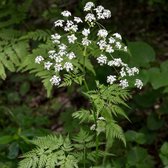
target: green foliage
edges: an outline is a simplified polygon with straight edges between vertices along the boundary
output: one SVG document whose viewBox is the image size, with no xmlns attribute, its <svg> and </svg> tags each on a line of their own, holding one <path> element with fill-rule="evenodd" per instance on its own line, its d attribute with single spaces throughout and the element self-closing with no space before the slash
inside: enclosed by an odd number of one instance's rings
<svg viewBox="0 0 168 168">
<path fill-rule="evenodd" d="M 20 24 L 18 23 L 23 22 L 24 19 L 26 19 L 26 13 L 27 13 L 32 2 L 32 0 L 28 0 L 22 3 L 20 3 L 16 5 L 16 2 L 14 1 L 10 1 L 12 0 L 8 1 L 5 0 L 0 2 L 0 18 L 1 22 L 0 23 L 0 29 L 11 26 L 14 26 L 16 24 Z"/>
<path fill-rule="evenodd" d="M 89 135 L 88 133 L 81 129 L 79 133 L 75 136 L 72 138 L 73 142 L 71 142 L 68 136 L 64 139 L 61 135 L 57 136 L 55 135 L 51 135 L 44 137 L 38 137 L 38 138 L 31 141 L 36 147 L 36 148 L 29 152 L 24 154 L 22 157 L 23 159 L 19 164 L 19 168 L 30 168 L 34 168 L 39 167 L 37 168 L 49 167 L 72 168 L 76 168 L 80 167 L 80 163 L 85 162 L 91 160 L 89 161 L 95 162 L 96 152 L 92 151 L 89 150 L 95 147 L 95 143 L 93 141 L 93 135 Z M 88 153 L 85 152 L 87 151 Z"/>
<path fill-rule="evenodd" d="M 149 66 L 149 63 L 155 60 L 155 52 L 153 48 L 151 46 L 144 42 L 128 42 L 128 47 L 130 51 L 132 56 L 130 60 L 132 62 L 129 62 L 135 66 L 141 67 L 145 67 Z"/>
<path fill-rule="evenodd" d="M 148 155 L 147 151 L 144 149 L 140 147 L 135 147 L 133 148 L 131 149 L 133 150 L 130 150 L 127 156 L 127 163 L 126 167 L 129 167 L 127 168 L 134 166 L 132 167 L 139 168 L 153 168 L 153 161 L 150 155 Z"/>
<path fill-rule="evenodd" d="M 168 79 L 167 75 L 168 69 L 168 61 L 158 59 L 152 47 L 148 44 L 144 42 L 127 42 L 129 53 L 117 51 L 112 55 L 117 58 L 120 57 L 127 63 L 132 66 L 136 66 L 141 68 L 138 78 L 142 79 L 145 86 L 142 92 L 133 91 L 133 97 L 128 106 L 126 102 L 130 96 L 127 91 L 122 89 L 117 85 L 107 86 L 103 84 L 95 83 L 95 78 L 100 79 L 102 76 L 103 81 L 107 71 L 112 71 L 112 69 L 94 68 L 95 60 L 89 60 L 90 55 L 96 56 L 100 54 L 92 44 L 85 61 L 74 62 L 74 65 L 79 68 L 72 73 L 63 75 L 64 81 L 60 86 L 59 92 L 55 88 L 53 93 L 54 97 L 52 102 L 47 99 L 41 88 L 40 81 L 33 77 L 27 74 L 32 73 L 41 79 L 47 91 L 48 96 L 51 95 L 52 87 L 49 80 L 53 74 L 45 71 L 42 66 L 34 63 L 35 57 L 42 54 L 44 58 L 48 57 L 48 51 L 53 48 L 50 38 L 51 31 L 45 27 L 52 27 L 46 24 L 45 19 L 49 19 L 50 24 L 56 19 L 58 14 L 57 5 L 51 3 L 51 7 L 48 7 L 48 0 L 43 7 L 40 2 L 29 0 L 19 2 L 16 0 L 2 0 L 0 3 L 0 78 L 7 81 L 0 81 L 1 92 L 0 90 L 0 168 L 16 168 L 20 158 L 19 168 L 28 168 L 45 167 L 50 168 L 54 167 L 67 168 L 87 167 L 104 168 L 155 168 L 153 158 L 148 153 L 153 154 L 156 158 L 160 157 L 161 161 L 157 160 L 157 165 L 168 168 L 168 143 L 164 142 L 167 135 L 167 107 Z M 158 5 L 158 9 L 164 4 L 164 12 L 166 7 L 165 0 L 147 0 L 144 4 Z M 83 49 L 75 44 L 70 47 L 77 52 L 79 58 L 82 58 Z M 39 13 L 33 9 L 32 3 L 38 3 L 44 12 Z M 45 135 L 51 132 L 48 127 L 55 131 L 61 131 L 60 136 L 54 135 Z M 57 117 L 61 111 L 65 124 L 64 126 Z M 83 0 L 73 12 L 80 14 L 79 8 L 84 1 Z M 15 75 L 15 72 L 23 72 L 23 78 L 19 75 Z M 70 136 L 64 137 L 61 132 L 68 134 L 70 129 Z M 67 99 L 66 95 L 69 97 L 67 105 L 62 102 Z M 67 10 L 73 8 L 71 4 L 66 6 Z M 65 108 L 69 108 L 68 115 L 64 113 Z M 31 141 L 30 139 L 38 136 L 46 136 L 37 138 Z M 88 86 L 84 86 L 84 82 L 88 82 Z M 157 147 L 161 146 L 159 154 Z M 134 81 L 131 77 L 128 81 Z M 126 148 L 121 145 L 122 141 Z M 115 29 L 110 26 L 110 30 Z M 148 8 L 152 9 L 152 5 Z M 76 100 L 73 96 L 77 96 Z M 159 143 L 163 143 L 162 147 Z"/>
<path fill-rule="evenodd" d="M 117 123 L 115 120 L 116 117 L 121 116 L 128 119 L 127 116 L 121 107 L 124 106 L 128 107 L 125 102 L 130 96 L 127 91 L 122 89 L 122 88 L 117 85 L 114 84 L 109 86 L 102 85 L 98 83 L 97 84 L 97 90 L 89 91 L 85 94 L 90 100 L 92 104 L 93 109 L 87 110 L 81 110 L 73 113 L 72 117 L 79 119 L 80 122 L 94 123 L 96 127 L 92 129 L 94 129 L 98 132 L 98 136 L 101 133 L 106 133 L 107 145 L 109 149 L 115 138 L 119 139 L 120 140 L 126 145 L 125 137 L 123 133 L 122 129 Z"/>
<path fill-rule="evenodd" d="M 57 166 L 58 166 L 61 168 L 76 168 L 78 167 L 77 164 L 78 161 L 76 157 L 72 154 L 73 147 L 69 139 L 69 137 L 66 137 L 64 140 L 62 136 L 60 136 L 59 137 L 52 135 L 54 136 L 41 137 L 40 139 L 40 137 L 32 141 L 33 144 L 36 145 L 36 149 L 33 150 L 23 155 L 24 160 L 22 160 L 19 164 L 19 168 L 32 168 L 40 167 L 38 168 L 49 167 L 53 168 Z"/>
<path fill-rule="evenodd" d="M 146 138 L 144 133 L 138 132 L 132 130 L 128 130 L 130 131 L 125 132 L 125 137 L 127 142 L 136 142 L 138 144 L 145 144 L 146 142 Z"/>
<path fill-rule="evenodd" d="M 161 146 L 160 150 L 160 154 L 159 155 L 162 162 L 164 166 L 164 168 L 167 168 L 168 166 L 168 143 L 167 142 L 163 142 L 165 143 Z"/>
</svg>

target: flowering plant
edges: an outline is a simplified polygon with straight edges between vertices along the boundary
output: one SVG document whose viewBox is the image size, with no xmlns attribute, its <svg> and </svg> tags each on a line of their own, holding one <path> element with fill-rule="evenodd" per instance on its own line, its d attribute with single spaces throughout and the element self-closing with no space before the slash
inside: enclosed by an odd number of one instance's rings
<svg viewBox="0 0 168 168">
<path fill-rule="evenodd" d="M 111 12 L 102 6 L 97 6 L 97 8 L 93 2 L 87 2 L 84 8 L 84 12 L 86 12 L 84 19 L 79 18 L 81 17 L 72 16 L 71 12 L 67 11 L 64 11 L 60 14 L 64 17 L 54 22 L 54 26 L 58 29 L 64 30 L 62 34 L 56 33 L 50 36 L 53 44 L 53 49 L 48 51 L 48 56 L 46 57 L 40 55 L 35 58 L 35 63 L 42 65 L 46 71 L 50 71 L 50 74 L 52 74 L 50 81 L 52 85 L 60 85 L 62 79 L 62 74 L 70 74 L 73 72 L 83 73 L 86 69 L 90 70 L 94 72 L 93 66 L 95 65 L 91 62 L 97 61 L 100 66 L 109 66 L 118 71 L 118 75 L 112 74 L 107 75 L 107 83 L 111 84 L 115 83 L 119 83 L 122 88 L 128 88 L 129 84 L 126 78 L 128 76 L 133 76 L 139 73 L 138 68 L 134 67 L 131 68 L 119 58 L 114 58 L 113 53 L 117 50 L 121 50 L 125 52 L 128 52 L 127 46 L 122 42 L 122 38 L 120 34 L 116 33 L 110 34 L 103 25 L 99 23 L 99 20 L 107 19 L 111 17 Z M 142 81 L 139 79 L 135 79 L 135 86 L 141 89 L 143 85 Z M 95 33 L 95 28 L 96 30 L 96 36 L 91 35 Z M 98 26 L 98 31 L 95 27 Z"/>
<path fill-rule="evenodd" d="M 56 137 L 50 137 L 43 139 L 35 141 L 35 143 L 38 147 L 37 149 L 25 155 L 25 159 L 20 164 L 20 168 L 24 167 L 24 164 L 31 160 L 32 165 L 35 165 L 41 168 L 50 165 L 52 160 L 52 167 L 59 166 L 63 168 L 76 167 L 80 167 L 83 163 L 83 167 L 90 167 L 95 161 L 95 165 L 106 165 L 106 159 L 110 154 L 110 150 L 116 138 L 122 141 L 125 146 L 126 144 L 124 134 L 122 129 L 117 122 L 116 119 L 119 115 L 128 119 L 122 108 L 124 106 L 128 107 L 125 102 L 130 96 L 126 89 L 130 85 L 126 77 L 134 76 L 139 73 L 139 69 L 135 67 L 130 67 L 120 58 L 113 57 L 114 52 L 117 51 L 129 52 L 126 45 L 123 43 L 121 35 L 118 33 L 109 33 L 106 29 L 99 21 L 111 18 L 111 12 L 102 6 L 97 6 L 92 2 L 88 2 L 84 7 L 84 12 L 87 14 L 82 18 L 76 16 L 72 16 L 71 12 L 67 11 L 63 11 L 61 14 L 63 18 L 55 21 L 54 25 L 57 30 L 55 34 L 51 35 L 51 39 L 52 43 L 48 50 L 48 54 L 36 56 L 35 61 L 36 67 L 40 68 L 50 76 L 49 81 L 52 86 L 69 86 L 74 82 L 85 87 L 86 91 L 82 93 L 87 97 L 90 102 L 90 105 L 88 109 L 81 109 L 73 113 L 73 118 L 79 120 L 80 126 L 80 131 L 70 143 L 69 138 L 64 139 Z M 90 72 L 94 75 L 96 75 L 96 67 L 98 66 L 103 67 L 108 66 L 111 70 L 106 79 L 107 84 L 101 84 L 103 81 L 95 81 L 97 88 L 94 90 L 90 90 L 87 83 L 86 77 Z M 139 79 L 135 79 L 134 84 L 137 88 L 141 89 L 143 85 L 142 81 Z M 31 159 L 36 157 L 36 160 Z M 98 158 L 103 158 L 102 160 Z"/>
</svg>

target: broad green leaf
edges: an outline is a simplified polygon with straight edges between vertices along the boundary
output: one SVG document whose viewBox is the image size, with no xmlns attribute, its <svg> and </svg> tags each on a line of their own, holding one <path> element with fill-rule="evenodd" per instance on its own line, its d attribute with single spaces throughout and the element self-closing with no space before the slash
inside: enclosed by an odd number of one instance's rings
<svg viewBox="0 0 168 168">
<path fill-rule="evenodd" d="M 140 147 L 136 147 L 132 148 L 128 153 L 127 158 L 127 163 L 128 167 L 135 166 L 137 168 L 153 168 L 154 164 L 153 166 L 153 161 L 150 155 L 148 155 L 147 150 Z"/>
<path fill-rule="evenodd" d="M 166 71 L 160 71 L 160 69 L 158 68 L 150 68 L 147 73 L 149 74 L 149 80 L 154 89 L 157 89 L 161 87 L 166 86 L 168 85 L 168 76 Z"/>
<path fill-rule="evenodd" d="M 164 142 L 164 143 L 161 147 L 159 156 L 161 160 L 164 165 L 164 166 L 168 167 L 168 142 Z"/>
<path fill-rule="evenodd" d="M 144 42 L 128 42 L 128 47 L 132 56 L 130 59 L 130 63 L 135 66 L 140 67 L 146 67 L 150 64 L 149 63 L 155 60 L 155 53 L 152 47 L 148 44 Z"/>
<path fill-rule="evenodd" d="M 14 136 L 6 135 L 5 136 L 1 136 L 0 139 L 0 144 L 7 144 L 11 142 L 11 140 L 12 142 L 14 138 L 12 137 Z"/>
<path fill-rule="evenodd" d="M 145 134 L 130 130 L 131 131 L 127 131 L 125 134 L 126 140 L 131 142 L 135 142 L 139 144 L 144 144 L 146 141 Z"/>
<path fill-rule="evenodd" d="M 166 62 L 165 60 L 162 64 L 161 62 L 160 68 L 162 72 L 168 72 L 168 60 Z"/>
</svg>

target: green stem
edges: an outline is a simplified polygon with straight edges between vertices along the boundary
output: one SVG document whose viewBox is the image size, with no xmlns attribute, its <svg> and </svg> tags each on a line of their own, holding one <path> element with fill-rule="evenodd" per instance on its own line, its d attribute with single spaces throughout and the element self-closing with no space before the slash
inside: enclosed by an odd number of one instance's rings
<svg viewBox="0 0 168 168">
<path fill-rule="evenodd" d="M 103 165 L 105 168 L 105 164 L 107 155 L 108 150 L 107 143 L 105 146 L 105 154 L 103 158 Z"/>
<path fill-rule="evenodd" d="M 83 156 L 84 154 L 83 159 L 83 164 L 84 168 L 86 168 L 86 145 L 84 141 L 84 147 Z"/>
<path fill-rule="evenodd" d="M 85 65 L 86 67 L 85 63 L 87 62 L 85 61 L 86 57 L 86 45 L 83 52 L 83 57 L 84 55 L 83 60 L 84 71 L 84 75 L 85 75 L 86 69 Z"/>
<path fill-rule="evenodd" d="M 97 131 L 96 132 L 96 164 L 98 164 L 98 153 L 99 141 Z M 95 126 L 96 131 L 97 129 L 97 117 L 96 108 L 94 106 L 94 101 L 92 102 L 93 104 L 93 109 L 94 107 L 93 111 Z M 83 53 L 84 58 L 83 59 L 84 72 L 84 76 L 86 72 L 86 64 L 85 66 L 86 60 L 85 62 L 86 56 L 86 48 L 85 46 Z M 84 79 L 84 84 L 87 91 L 89 91 L 89 88 L 85 78 Z M 85 166 L 86 152 L 85 146 L 84 148 L 84 168 Z"/>
<path fill-rule="evenodd" d="M 89 88 L 85 79 L 84 80 L 84 84 L 87 91 L 89 91 Z"/>
<path fill-rule="evenodd" d="M 97 131 L 96 132 L 96 166 L 98 163 L 98 153 L 99 141 Z M 94 108 L 93 112 L 95 124 L 95 130 L 97 130 L 97 116 L 96 111 Z M 93 103 L 94 105 L 94 102 Z"/>
</svg>

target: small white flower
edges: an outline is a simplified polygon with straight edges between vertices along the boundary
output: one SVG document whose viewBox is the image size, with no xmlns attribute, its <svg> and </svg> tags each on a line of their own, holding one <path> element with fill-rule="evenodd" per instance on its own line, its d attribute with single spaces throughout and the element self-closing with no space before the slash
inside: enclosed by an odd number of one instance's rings
<svg viewBox="0 0 168 168">
<path fill-rule="evenodd" d="M 74 21 L 77 23 L 82 23 L 83 22 L 81 18 L 79 17 L 74 17 Z"/>
<path fill-rule="evenodd" d="M 109 45 L 107 45 L 106 48 L 106 52 L 111 53 L 115 52 L 114 51 L 114 49 Z"/>
<path fill-rule="evenodd" d="M 63 27 L 64 20 L 58 20 L 54 22 L 55 27 Z"/>
<path fill-rule="evenodd" d="M 85 6 L 84 7 L 84 11 L 90 11 L 92 7 L 94 7 L 95 6 L 93 2 L 87 2 Z"/>
<path fill-rule="evenodd" d="M 100 5 L 101 6 L 97 6 L 94 10 L 98 13 L 101 13 L 104 9 L 104 7 Z"/>
<path fill-rule="evenodd" d="M 64 51 L 68 48 L 67 47 L 66 45 L 62 43 L 63 44 L 58 45 L 59 50 Z"/>
<path fill-rule="evenodd" d="M 110 75 L 108 76 L 107 77 L 107 83 L 112 84 L 116 81 L 116 76 L 114 75 L 115 76 L 111 75 Z"/>
<path fill-rule="evenodd" d="M 48 54 L 55 54 L 57 52 L 55 50 L 52 50 L 48 51 Z"/>
<path fill-rule="evenodd" d="M 66 25 L 68 27 L 72 27 L 70 26 L 74 25 L 74 22 L 70 20 L 67 20 Z"/>
<path fill-rule="evenodd" d="M 66 10 L 66 11 L 61 12 L 61 13 L 64 17 L 68 17 L 71 16 L 71 12 L 70 12 Z"/>
<path fill-rule="evenodd" d="M 58 72 L 62 70 L 63 68 L 61 64 L 56 64 L 54 65 L 55 71 L 56 72 Z"/>
<path fill-rule="evenodd" d="M 99 19 L 104 19 L 112 17 L 111 16 L 111 11 L 106 9 L 104 9 L 104 7 L 100 5 L 101 6 L 99 6 L 93 10 L 97 11 L 96 12 L 98 20 Z"/>
<path fill-rule="evenodd" d="M 90 128 L 90 130 L 95 130 L 96 129 L 96 125 L 94 123 Z"/>
<path fill-rule="evenodd" d="M 142 89 L 143 85 L 143 83 L 140 79 L 136 79 L 135 84 L 136 87 L 140 89 Z"/>
<path fill-rule="evenodd" d="M 52 85 L 56 85 L 56 86 L 60 84 L 61 80 L 61 78 L 55 75 L 50 79 L 50 81 Z"/>
<path fill-rule="evenodd" d="M 115 48 L 116 47 L 117 49 L 121 49 L 122 46 L 120 42 L 116 42 Z"/>
<path fill-rule="evenodd" d="M 63 60 L 64 59 L 60 56 L 56 56 L 55 58 L 55 62 L 58 63 L 62 62 Z"/>
<path fill-rule="evenodd" d="M 90 43 L 91 45 L 91 41 L 87 39 L 89 38 L 85 37 L 83 39 L 82 37 L 82 42 L 83 46 L 89 46 Z"/>
<path fill-rule="evenodd" d="M 73 66 L 72 63 L 68 62 L 67 61 L 64 65 L 64 67 L 68 73 L 70 70 L 73 70 Z"/>
<path fill-rule="evenodd" d="M 109 44 L 111 44 L 115 43 L 116 40 L 112 37 L 110 37 L 109 40 Z"/>
<path fill-rule="evenodd" d="M 128 50 L 126 45 L 123 49 L 126 53 Z"/>
<path fill-rule="evenodd" d="M 75 41 L 76 39 L 77 41 L 77 37 L 73 34 L 68 36 L 67 36 L 69 43 L 74 43 Z"/>
<path fill-rule="evenodd" d="M 49 58 L 54 59 L 59 55 L 56 53 L 55 54 L 51 54 L 50 53 Z"/>
<path fill-rule="evenodd" d="M 52 38 L 53 43 L 55 43 L 59 44 L 60 42 L 60 40 L 61 36 L 57 33 L 53 34 L 55 35 L 51 35 L 51 40 Z"/>
<path fill-rule="evenodd" d="M 77 56 L 73 53 L 75 52 L 71 52 L 67 54 L 67 56 L 70 60 L 76 57 Z"/>
<path fill-rule="evenodd" d="M 44 64 L 44 68 L 48 70 L 49 70 L 53 63 L 52 63 L 48 61 L 49 62 L 45 62 Z"/>
<path fill-rule="evenodd" d="M 116 58 L 108 62 L 109 67 L 110 66 L 113 66 L 120 67 L 123 63 L 121 59 L 122 58 Z"/>
<path fill-rule="evenodd" d="M 78 29 L 78 25 L 73 25 L 72 27 L 71 25 L 71 30 L 75 32 L 77 32 Z"/>
<path fill-rule="evenodd" d="M 49 58 L 54 59 L 56 59 L 54 58 L 58 55 L 57 54 L 55 50 L 51 50 L 47 53 L 49 54 Z"/>
<path fill-rule="evenodd" d="M 120 84 L 119 84 L 123 89 L 129 86 L 128 83 L 128 82 L 125 78 L 124 80 L 120 80 Z"/>
<path fill-rule="evenodd" d="M 104 17 L 106 18 L 110 18 L 111 16 L 111 11 L 106 9 L 104 9 L 103 14 Z"/>
<path fill-rule="evenodd" d="M 119 33 L 115 33 L 112 35 L 118 39 L 122 40 L 122 38 L 120 34 Z"/>
<path fill-rule="evenodd" d="M 86 29 L 84 28 L 82 32 L 82 33 L 84 36 L 88 36 L 90 33 L 90 29 Z"/>
<path fill-rule="evenodd" d="M 88 22 L 92 23 L 93 22 L 96 20 L 95 15 L 91 13 L 88 13 L 85 17 L 85 21 Z"/>
<path fill-rule="evenodd" d="M 97 43 L 99 46 L 100 50 L 102 50 L 106 49 L 107 45 L 106 41 L 104 39 L 97 42 Z"/>
<path fill-rule="evenodd" d="M 73 21 L 69 20 L 67 20 L 66 25 L 64 28 L 64 31 L 72 31 L 76 32 L 78 29 L 78 25 L 75 25 Z"/>
<path fill-rule="evenodd" d="M 98 120 L 105 120 L 105 118 L 101 116 L 102 117 L 98 117 Z"/>
<path fill-rule="evenodd" d="M 67 54 L 67 51 L 63 50 L 60 50 L 57 55 L 57 56 L 61 56 L 61 57 Z"/>
<path fill-rule="evenodd" d="M 107 30 L 103 29 L 100 29 L 97 34 L 97 36 L 104 38 L 108 35 L 108 34 Z"/>
<path fill-rule="evenodd" d="M 104 15 L 102 14 L 104 13 L 99 12 L 101 13 L 97 13 L 97 19 L 105 19 Z"/>
<path fill-rule="evenodd" d="M 41 56 L 37 56 L 35 59 L 35 63 L 39 64 L 45 59 Z"/>
<path fill-rule="evenodd" d="M 126 75 L 126 71 L 125 73 L 124 67 L 122 67 L 120 73 L 121 77 L 127 76 Z"/>
<path fill-rule="evenodd" d="M 107 63 L 107 57 L 105 55 L 101 54 L 97 59 L 98 63 L 102 66 L 102 65 Z"/>
<path fill-rule="evenodd" d="M 139 74 L 139 69 L 136 67 L 132 67 L 134 68 L 131 68 L 133 73 Z"/>
<path fill-rule="evenodd" d="M 134 76 L 136 72 L 137 75 L 139 73 L 139 69 L 135 67 L 131 68 L 127 67 L 126 70 L 129 76 Z"/>
</svg>

